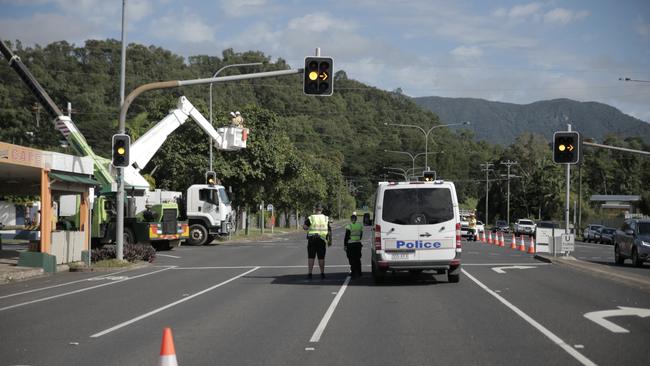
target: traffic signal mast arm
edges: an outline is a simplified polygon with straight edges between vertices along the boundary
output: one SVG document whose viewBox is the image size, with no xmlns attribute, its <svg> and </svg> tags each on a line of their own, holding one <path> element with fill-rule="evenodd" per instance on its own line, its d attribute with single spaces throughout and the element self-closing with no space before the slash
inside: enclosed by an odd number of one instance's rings
<svg viewBox="0 0 650 366">
<path fill-rule="evenodd" d="M 18 57 L 0 39 L 0 50 L 7 60 L 10 67 L 14 70 L 51 117 L 55 119 L 52 122 L 54 126 L 64 137 L 77 154 L 81 156 L 88 156 L 93 160 L 95 177 L 102 185 L 103 191 L 110 190 L 115 180 L 109 172 L 107 168 L 108 161 L 96 155 L 70 117 L 64 115 L 48 94 Z"/>
<path fill-rule="evenodd" d="M 177 108 L 173 110 L 163 119 L 133 143 L 131 145 L 131 164 L 137 169 L 143 169 L 148 163 L 166 140 L 176 129 L 182 125 L 191 117 L 213 140 L 217 148 L 223 150 L 234 150 L 246 147 L 246 137 L 247 129 L 236 127 L 220 128 L 218 132 L 190 102 L 186 97 L 182 96 L 178 101 Z M 240 138 L 234 144 L 227 138 L 227 134 L 233 135 Z"/>
</svg>

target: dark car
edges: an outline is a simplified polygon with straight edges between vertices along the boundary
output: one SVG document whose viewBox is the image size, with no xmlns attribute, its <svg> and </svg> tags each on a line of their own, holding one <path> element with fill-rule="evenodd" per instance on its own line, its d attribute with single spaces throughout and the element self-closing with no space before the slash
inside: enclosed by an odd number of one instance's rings
<svg viewBox="0 0 650 366">
<path fill-rule="evenodd" d="M 609 245 L 613 244 L 616 231 L 616 228 L 604 227 L 599 230 L 599 233 L 595 240 L 600 243 L 605 244 L 609 244 Z"/>
<path fill-rule="evenodd" d="M 624 264 L 625 259 L 631 259 L 634 266 L 642 266 L 643 262 L 650 260 L 650 219 L 629 219 L 616 231 L 614 239 L 615 259 L 616 264 L 620 265 Z"/>
<path fill-rule="evenodd" d="M 506 221 L 502 220 L 497 220 L 495 225 L 492 229 L 492 232 L 501 232 L 508 233 L 510 232 L 510 228 Z"/>
</svg>

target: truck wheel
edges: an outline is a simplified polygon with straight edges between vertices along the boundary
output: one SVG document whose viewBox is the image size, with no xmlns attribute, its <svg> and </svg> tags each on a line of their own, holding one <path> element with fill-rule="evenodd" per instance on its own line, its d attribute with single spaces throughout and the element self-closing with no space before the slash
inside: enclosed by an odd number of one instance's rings
<svg viewBox="0 0 650 366">
<path fill-rule="evenodd" d="M 375 262 L 371 262 L 371 265 L 372 277 L 375 284 L 380 284 L 384 283 L 385 277 L 385 273 L 376 268 Z"/>
<path fill-rule="evenodd" d="M 457 267 L 449 270 L 448 270 L 447 274 L 449 284 L 450 283 L 458 283 L 460 279 L 460 269 L 461 268 Z"/>
<path fill-rule="evenodd" d="M 643 261 L 639 256 L 636 247 L 634 247 L 632 251 L 632 255 L 631 256 L 632 262 L 635 267 L 640 267 L 643 265 Z"/>
<path fill-rule="evenodd" d="M 208 239 L 208 234 L 207 230 L 203 225 L 199 224 L 192 224 L 189 229 L 189 237 L 186 242 L 190 245 L 205 245 Z"/>
<path fill-rule="evenodd" d="M 124 228 L 123 235 L 123 243 L 126 244 L 135 244 L 135 237 L 131 229 L 129 228 Z"/>
</svg>

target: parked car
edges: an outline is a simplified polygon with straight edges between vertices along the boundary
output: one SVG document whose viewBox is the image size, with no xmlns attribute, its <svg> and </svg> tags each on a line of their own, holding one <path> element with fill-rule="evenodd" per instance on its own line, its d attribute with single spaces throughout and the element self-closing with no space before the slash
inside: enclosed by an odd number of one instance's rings
<svg viewBox="0 0 650 366">
<path fill-rule="evenodd" d="M 620 265 L 624 264 L 625 259 L 631 259 L 634 266 L 642 266 L 643 262 L 650 260 L 650 219 L 630 219 L 625 221 L 621 227 L 616 232 L 614 239 L 615 260 L 616 264 Z"/>
<path fill-rule="evenodd" d="M 613 244 L 616 231 L 616 228 L 604 227 L 599 230 L 599 234 L 597 239 L 595 240 L 598 242 L 604 244 Z"/>
<path fill-rule="evenodd" d="M 517 220 L 514 226 L 514 233 L 518 236 L 523 234 L 530 235 L 534 235 L 535 233 L 536 225 L 532 220 L 526 219 L 521 219 Z"/>
<path fill-rule="evenodd" d="M 492 232 L 501 232 L 508 233 L 510 232 L 510 228 L 506 221 L 504 220 L 496 220 L 495 226 L 492 228 Z"/>
<path fill-rule="evenodd" d="M 586 242 L 595 241 L 599 229 L 603 227 L 603 225 L 593 224 L 589 224 L 585 229 L 583 233 L 583 241 Z"/>
<path fill-rule="evenodd" d="M 477 221 L 476 226 L 477 233 L 484 233 L 485 231 L 485 226 L 483 222 L 481 221 Z"/>
</svg>

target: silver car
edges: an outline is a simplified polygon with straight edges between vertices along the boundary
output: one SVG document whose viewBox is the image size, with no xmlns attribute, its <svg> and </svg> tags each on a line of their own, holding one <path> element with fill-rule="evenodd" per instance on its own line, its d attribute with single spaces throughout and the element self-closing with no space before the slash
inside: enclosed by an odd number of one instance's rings
<svg viewBox="0 0 650 366">
<path fill-rule="evenodd" d="M 627 258 L 631 259 L 634 266 L 642 266 L 644 261 L 650 261 L 650 220 L 646 219 L 631 219 L 625 221 L 621 228 L 617 230 L 614 238 L 615 254 L 615 263 L 621 266 Z"/>
</svg>

